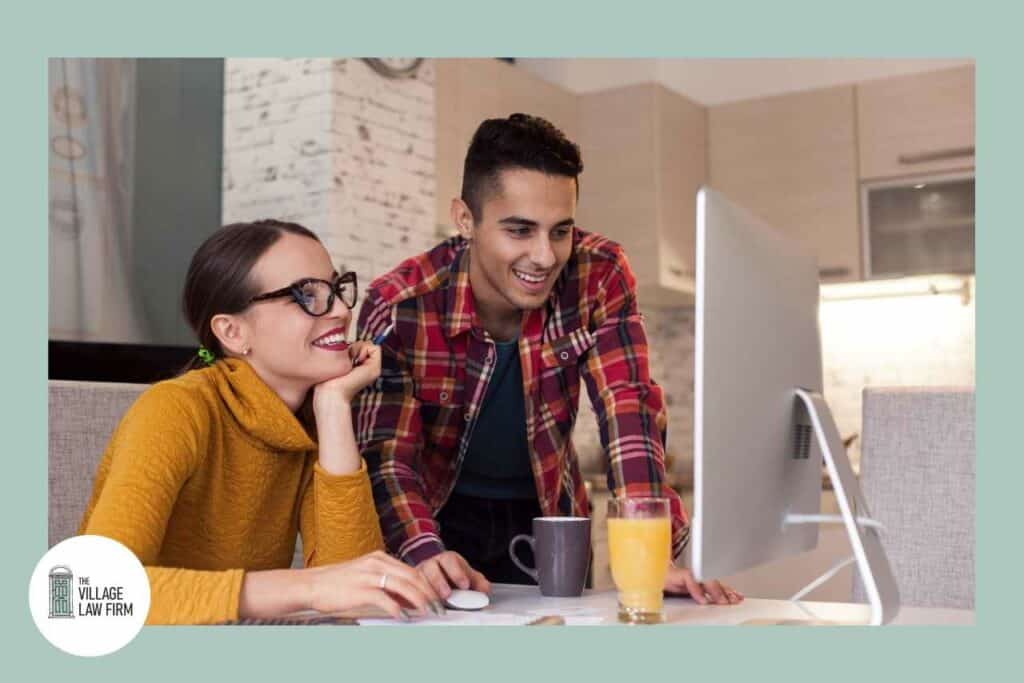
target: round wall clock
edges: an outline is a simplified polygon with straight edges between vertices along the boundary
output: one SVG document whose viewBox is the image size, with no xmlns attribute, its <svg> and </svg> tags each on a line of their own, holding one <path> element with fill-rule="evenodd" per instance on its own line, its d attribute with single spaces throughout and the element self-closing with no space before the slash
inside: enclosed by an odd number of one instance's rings
<svg viewBox="0 0 1024 683">
<path fill-rule="evenodd" d="M 409 78 L 414 77 L 424 58 L 365 58 L 364 60 L 374 71 L 383 76 L 390 78 Z"/>
</svg>

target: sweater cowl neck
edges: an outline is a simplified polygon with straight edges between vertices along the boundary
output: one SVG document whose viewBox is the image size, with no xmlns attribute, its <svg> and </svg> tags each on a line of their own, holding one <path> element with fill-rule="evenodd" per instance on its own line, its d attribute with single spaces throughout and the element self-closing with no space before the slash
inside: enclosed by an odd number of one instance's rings
<svg viewBox="0 0 1024 683">
<path fill-rule="evenodd" d="M 248 433 L 271 449 L 292 452 L 305 452 L 316 449 L 316 445 L 295 415 L 275 392 L 269 388 L 245 360 L 229 358 L 219 360 L 206 369 L 228 411 Z"/>
</svg>

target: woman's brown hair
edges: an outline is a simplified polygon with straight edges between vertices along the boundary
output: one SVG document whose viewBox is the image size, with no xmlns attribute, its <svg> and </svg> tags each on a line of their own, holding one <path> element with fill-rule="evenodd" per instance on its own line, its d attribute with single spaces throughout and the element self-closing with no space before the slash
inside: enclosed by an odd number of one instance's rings
<svg viewBox="0 0 1024 683">
<path fill-rule="evenodd" d="M 215 358 L 222 358 L 225 353 L 211 327 L 211 319 L 218 314 L 235 314 L 245 309 L 258 293 L 250 273 L 260 257 L 286 232 L 320 241 L 313 232 L 299 224 L 270 219 L 252 222 L 243 222 L 226 225 L 208 238 L 194 254 L 186 277 L 182 299 L 184 316 L 196 335 L 201 346 L 210 351 Z M 203 367 L 206 363 L 196 355 L 182 371 Z"/>
</svg>

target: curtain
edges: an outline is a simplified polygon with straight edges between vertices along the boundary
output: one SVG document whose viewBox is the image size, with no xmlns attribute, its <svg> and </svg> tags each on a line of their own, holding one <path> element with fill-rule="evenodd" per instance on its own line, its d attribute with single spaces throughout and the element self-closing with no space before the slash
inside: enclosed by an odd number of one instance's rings
<svg viewBox="0 0 1024 683">
<path fill-rule="evenodd" d="M 133 294 L 134 276 L 132 264 L 132 204 L 136 99 L 136 66 L 133 59 L 75 59 L 57 58 L 49 60 L 49 315 L 50 339 L 139 343 L 144 340 L 144 330 Z"/>
</svg>

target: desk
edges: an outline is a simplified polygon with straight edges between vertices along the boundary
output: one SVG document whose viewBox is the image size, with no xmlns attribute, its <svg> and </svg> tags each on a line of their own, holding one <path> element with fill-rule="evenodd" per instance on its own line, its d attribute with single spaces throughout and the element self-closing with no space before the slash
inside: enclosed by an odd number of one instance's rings
<svg viewBox="0 0 1024 683">
<path fill-rule="evenodd" d="M 616 625 L 617 604 L 615 591 L 586 591 L 581 598 L 548 598 L 541 596 L 537 587 L 494 584 L 489 608 L 477 613 L 457 613 L 449 611 L 456 619 L 474 614 L 497 621 L 504 615 L 510 617 L 509 622 L 520 616 L 520 622 L 545 615 L 560 615 L 566 617 L 568 624 Z M 752 619 L 791 619 L 810 620 L 810 616 L 788 601 L 748 598 L 741 605 L 725 606 L 702 606 L 687 598 L 665 598 L 666 623 L 680 625 L 737 625 Z M 893 623 L 897 625 L 974 625 L 974 612 L 967 610 L 903 607 Z M 803 602 L 804 606 L 819 619 L 837 622 L 867 624 L 870 610 L 866 605 L 851 603 Z M 430 619 L 419 622 L 424 625 L 438 623 L 442 619 Z M 406 626 L 390 620 L 393 625 Z M 369 623 L 382 623 L 371 619 Z"/>
</svg>

